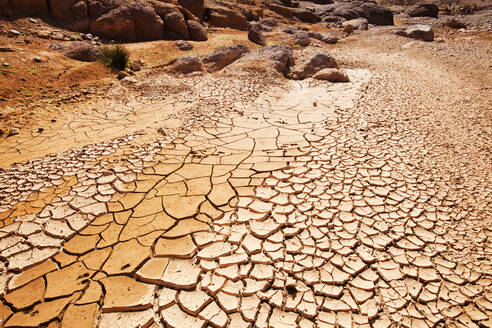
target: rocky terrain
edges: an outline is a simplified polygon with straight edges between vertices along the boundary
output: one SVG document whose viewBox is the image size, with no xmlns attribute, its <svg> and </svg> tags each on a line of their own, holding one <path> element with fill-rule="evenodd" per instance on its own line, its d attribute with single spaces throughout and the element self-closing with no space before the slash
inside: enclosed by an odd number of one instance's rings
<svg viewBox="0 0 492 328">
<path fill-rule="evenodd" d="M 94 328 L 223 327 L 291 328 L 326 327 L 492 327 L 492 180 L 491 9 L 485 4 L 378 3 L 367 1 L 223 1 L 12 0 L 0 2 L 0 120 L 0 327 Z M 99 61 L 105 48 L 123 42 L 131 57 L 126 70 L 112 70 Z"/>
</svg>

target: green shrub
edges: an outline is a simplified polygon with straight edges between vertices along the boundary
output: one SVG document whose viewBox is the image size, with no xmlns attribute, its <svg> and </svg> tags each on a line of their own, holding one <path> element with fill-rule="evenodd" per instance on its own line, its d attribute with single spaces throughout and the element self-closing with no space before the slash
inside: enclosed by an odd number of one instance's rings
<svg viewBox="0 0 492 328">
<path fill-rule="evenodd" d="M 120 45 L 114 46 L 106 46 L 102 47 L 101 54 L 99 58 L 100 62 L 113 69 L 121 70 L 125 70 L 129 64 L 130 54 L 128 50 L 124 46 Z"/>
</svg>

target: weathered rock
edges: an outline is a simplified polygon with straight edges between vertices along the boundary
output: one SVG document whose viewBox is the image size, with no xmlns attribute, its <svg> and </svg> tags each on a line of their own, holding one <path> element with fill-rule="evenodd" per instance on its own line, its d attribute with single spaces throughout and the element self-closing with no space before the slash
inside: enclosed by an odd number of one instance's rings
<svg viewBox="0 0 492 328">
<path fill-rule="evenodd" d="M 321 7 L 317 12 L 325 22 L 329 18 L 335 16 L 342 17 L 348 20 L 359 18 L 366 18 L 370 24 L 379 25 L 392 25 L 394 24 L 392 11 L 387 8 L 370 1 L 360 1 L 345 2 L 339 2 Z"/>
<path fill-rule="evenodd" d="M 348 76 L 344 71 L 334 68 L 326 68 L 316 73 L 313 77 L 314 78 L 320 80 L 326 80 L 332 82 L 348 82 L 350 81 Z"/>
<path fill-rule="evenodd" d="M 209 72 L 214 72 L 219 70 L 230 64 L 238 59 L 242 56 L 250 51 L 246 46 L 242 45 L 235 45 L 227 47 L 222 47 L 203 57 L 203 61 L 206 67 Z"/>
<path fill-rule="evenodd" d="M 344 26 L 343 31 L 344 35 L 349 35 L 353 33 L 354 31 L 354 27 L 350 24 L 348 24 Z"/>
<path fill-rule="evenodd" d="M 241 30 L 248 30 L 248 25 L 247 18 L 240 11 L 227 8 L 223 7 L 217 7 L 213 6 L 215 7 L 208 8 L 208 21 L 210 25 L 221 27 L 229 27 Z"/>
<path fill-rule="evenodd" d="M 136 72 L 141 70 L 143 65 L 143 61 L 141 60 L 131 61 L 130 68 L 131 70 Z"/>
<path fill-rule="evenodd" d="M 437 5 L 433 3 L 418 3 L 408 8 L 405 12 L 408 15 L 412 17 L 432 17 L 436 18 L 438 17 L 439 9 Z"/>
<path fill-rule="evenodd" d="M 311 41 L 310 37 L 309 37 L 308 33 L 304 32 L 298 32 L 300 33 L 296 33 L 294 36 L 296 43 L 297 44 L 304 47 L 310 45 Z"/>
<path fill-rule="evenodd" d="M 184 8 L 185 8 L 189 11 L 200 20 L 203 18 L 204 10 L 205 10 L 204 5 L 204 0 L 178 0 L 179 5 L 180 5 Z"/>
<path fill-rule="evenodd" d="M 328 68 L 336 68 L 338 67 L 334 58 L 330 55 L 324 52 L 319 51 L 313 54 L 310 59 L 309 59 L 301 65 L 293 70 L 291 74 L 294 79 L 304 79 L 312 76 L 316 73 L 323 69 Z"/>
<path fill-rule="evenodd" d="M 164 18 L 166 29 L 165 34 L 166 38 L 174 40 L 187 40 L 190 38 L 188 30 L 188 26 L 182 14 L 178 12 L 167 14 Z"/>
<path fill-rule="evenodd" d="M 268 17 L 264 18 L 263 17 L 260 21 L 260 24 L 266 26 L 270 27 L 274 27 L 278 26 L 278 22 L 275 19 Z"/>
<path fill-rule="evenodd" d="M 179 73 L 184 73 L 184 74 L 193 72 L 200 71 L 204 72 L 205 70 L 201 57 L 195 54 L 189 54 L 178 58 L 172 67 L 172 70 Z"/>
<path fill-rule="evenodd" d="M 179 40 L 175 41 L 175 43 L 178 48 L 183 51 L 189 51 L 193 49 L 193 45 L 190 42 L 182 40 Z"/>
<path fill-rule="evenodd" d="M 47 1 L 43 0 L 10 0 L 10 7 L 14 15 L 21 15 L 44 16 L 49 16 L 49 9 Z"/>
<path fill-rule="evenodd" d="M 90 24 L 90 29 L 92 33 L 111 40 L 117 40 L 136 41 L 137 37 L 134 20 L 132 18 L 130 8 L 126 7 L 120 7 L 101 16 Z"/>
<path fill-rule="evenodd" d="M 278 72 L 283 73 L 287 73 L 292 65 L 294 65 L 295 61 L 292 48 L 288 46 L 284 45 L 270 45 L 249 53 L 242 57 L 240 60 L 236 61 L 237 64 L 243 66 L 243 68 L 251 67 L 255 67 L 267 65 L 273 65 L 273 68 Z"/>
<path fill-rule="evenodd" d="M 316 23 L 320 21 L 321 19 L 317 14 L 307 9 L 303 8 L 298 8 L 293 11 L 293 15 L 297 18 L 303 22 L 310 23 Z"/>
<path fill-rule="evenodd" d="M 266 46 L 266 40 L 259 26 L 255 25 L 253 25 L 250 29 L 248 33 L 248 39 L 252 42 L 258 44 L 262 46 Z"/>
<path fill-rule="evenodd" d="M 414 39 L 420 39 L 426 41 L 433 41 L 434 39 L 434 34 L 433 30 L 430 26 L 426 25 L 422 25 L 418 24 L 420 25 L 415 25 L 408 27 L 406 31 L 405 31 L 407 36 Z"/>
<path fill-rule="evenodd" d="M 368 20 L 365 18 L 358 18 L 356 19 L 350 20 L 342 23 L 343 26 L 352 25 L 355 30 L 368 30 Z"/>
<path fill-rule="evenodd" d="M 191 20 L 188 20 L 187 23 L 189 35 L 190 39 L 194 41 L 207 41 L 208 39 L 207 33 L 205 29 L 199 22 Z"/>
</svg>

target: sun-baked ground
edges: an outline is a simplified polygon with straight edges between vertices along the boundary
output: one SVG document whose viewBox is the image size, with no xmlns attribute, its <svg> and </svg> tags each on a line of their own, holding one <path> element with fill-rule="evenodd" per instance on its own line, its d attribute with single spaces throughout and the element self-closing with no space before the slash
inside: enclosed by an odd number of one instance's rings
<svg viewBox="0 0 492 328">
<path fill-rule="evenodd" d="M 390 34 L 387 27 L 356 33 L 331 46 L 316 42 L 306 48 L 294 47 L 298 62 L 320 48 L 334 55 L 340 67 L 346 69 L 352 82 L 336 84 L 312 80 L 292 81 L 275 74 L 234 72 L 178 77 L 167 74 L 161 67 L 181 54 L 170 41 L 127 45 L 135 58 L 145 60 L 145 69 L 135 75 L 136 83 L 118 82 L 113 73 L 96 63 L 82 65 L 51 52 L 44 58 L 29 43 L 29 55 L 42 57 L 41 65 L 53 65 L 55 71 L 37 75 L 39 84 L 47 83 L 61 68 L 82 73 L 70 75 L 80 96 L 69 102 L 56 97 L 24 106 L 10 96 L 4 105 L 17 114 L 6 115 L 5 125 L 13 124 L 18 116 L 19 135 L 0 138 L 0 221 L 0 325 L 7 327 L 274 327 L 434 327 L 490 327 L 492 314 L 491 145 L 491 53 L 490 32 L 480 31 L 469 33 L 443 28 L 437 30 L 438 40 L 429 44 Z M 247 42 L 244 33 L 218 29 L 207 43 L 194 43 L 196 54 L 207 53 L 219 46 Z M 18 51 L 3 54 L 13 67 L 22 62 Z M 282 32 L 267 34 L 268 42 L 290 42 Z M 35 105 L 40 107 L 30 116 L 27 109 Z M 20 78 L 16 69 L 8 76 Z M 96 70 L 96 77 L 82 78 Z"/>
</svg>

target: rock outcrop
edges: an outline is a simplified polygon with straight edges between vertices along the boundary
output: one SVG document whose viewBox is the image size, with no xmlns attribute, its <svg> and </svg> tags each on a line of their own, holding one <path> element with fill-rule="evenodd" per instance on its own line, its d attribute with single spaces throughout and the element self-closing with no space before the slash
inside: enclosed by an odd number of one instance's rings
<svg viewBox="0 0 492 328">
<path fill-rule="evenodd" d="M 438 17 L 439 9 L 437 5 L 433 3 L 418 3 L 408 8 L 405 12 L 407 14 L 412 17 L 432 17 L 436 18 Z"/>
<path fill-rule="evenodd" d="M 379 25 L 394 25 L 393 14 L 391 10 L 383 6 L 371 1 L 357 1 L 345 2 L 340 2 L 318 7 L 317 14 L 325 21 L 333 21 L 335 17 L 340 17 L 349 20 L 360 18 L 366 18 L 370 24 Z"/>
<path fill-rule="evenodd" d="M 52 0 L 48 2 L 44 0 L 11 0 L 9 1 L 0 1 L 0 16 L 18 17 L 25 16 L 36 16 L 49 17 L 70 30 L 93 34 L 108 40 L 125 41 L 142 41 L 157 40 L 165 38 L 170 39 L 191 39 L 195 41 L 206 41 L 206 32 L 195 14 L 203 16 L 203 1 L 181 0 L 182 6 L 177 1 L 169 3 L 156 0 Z"/>
</svg>

